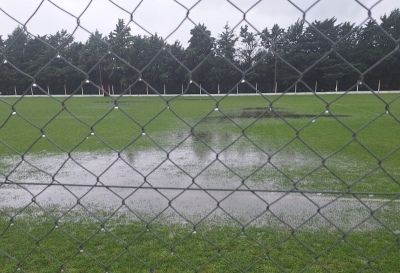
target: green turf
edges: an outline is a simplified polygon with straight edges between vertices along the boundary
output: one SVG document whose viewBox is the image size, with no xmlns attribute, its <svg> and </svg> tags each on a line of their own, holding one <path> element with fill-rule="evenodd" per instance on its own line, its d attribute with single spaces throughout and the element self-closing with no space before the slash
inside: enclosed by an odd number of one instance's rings
<svg viewBox="0 0 400 273">
<path fill-rule="evenodd" d="M 328 155 L 350 141 L 355 133 L 358 139 L 378 156 L 383 157 L 399 144 L 396 137 L 399 132 L 400 101 L 397 94 L 377 95 L 346 95 L 342 96 L 326 95 L 319 98 L 312 96 L 263 97 L 259 96 L 235 97 L 168 97 L 164 99 L 157 97 L 128 97 L 118 98 L 115 102 L 110 98 L 105 97 L 83 98 L 24 98 L 20 99 L 0 98 L 0 124 L 1 139 L 3 143 L 0 147 L 2 153 L 14 153 L 5 147 L 5 143 L 19 153 L 24 153 L 29 147 L 33 152 L 46 151 L 54 151 L 59 152 L 59 148 L 71 151 L 93 131 L 110 147 L 117 150 L 124 149 L 144 131 L 164 144 L 168 139 L 164 136 L 181 131 L 188 131 L 193 126 L 196 133 L 207 130 L 214 134 L 224 132 L 232 134 L 244 134 L 267 149 L 280 147 L 296 135 L 323 155 Z M 104 144 L 98 141 L 94 141 L 77 148 L 90 151 L 104 148 Z M 39 139 L 43 133 L 58 146 Z M 386 107 L 389 107 L 389 113 L 385 115 Z M 328 106 L 329 114 L 323 113 Z M 142 142 L 140 146 L 151 145 Z M 272 111 L 266 110 L 271 105 Z M 213 111 L 216 106 L 220 111 Z M 118 104 L 118 109 L 113 108 Z"/>
<path fill-rule="evenodd" d="M 289 96 L 193 97 L 121 97 L 114 100 L 108 97 L 73 98 L 2 98 L 0 102 L 0 154 L 5 155 L 80 152 L 124 152 L 129 151 L 163 149 L 168 152 L 178 146 L 185 146 L 182 142 L 191 131 L 199 140 L 195 146 L 196 151 L 210 151 L 206 144 L 216 153 L 228 151 L 262 151 L 273 159 L 284 158 L 276 167 L 255 165 L 251 168 L 235 166 L 242 179 L 253 182 L 269 180 L 280 182 L 265 186 L 282 189 L 329 191 L 346 191 L 386 193 L 400 192 L 400 170 L 398 166 L 400 159 L 400 98 L 398 94 L 356 95 Z"/>
<path fill-rule="evenodd" d="M 398 272 L 400 250 L 397 235 L 383 228 L 374 231 L 348 232 L 334 229 L 309 231 L 302 228 L 294 230 L 282 224 L 282 228 L 264 227 L 218 226 L 199 224 L 195 229 L 190 225 L 165 225 L 161 223 L 152 223 L 132 222 L 116 217 L 103 223 L 83 218 L 77 223 L 71 220 L 68 215 L 61 222 L 55 223 L 56 216 L 47 213 L 31 217 L 25 213 L 13 218 L 11 225 L 9 217 L 0 216 L 0 272 L 14 272 L 19 268 L 27 272 L 59 272 L 63 269 L 68 272 L 192 272 L 252 272 L 300 272 L 304 269 L 308 272 L 358 272 Z"/>
<path fill-rule="evenodd" d="M 0 98 L 0 169 L 6 173 L 9 167 L 4 157 L 29 154 L 42 155 L 70 152 L 90 152 L 103 153 L 161 149 L 172 151 L 176 145 L 184 146 L 182 140 L 191 131 L 200 139 L 194 149 L 207 150 L 206 144 L 219 154 L 231 150 L 240 152 L 261 150 L 279 162 L 274 166 L 256 164 L 250 168 L 235 164 L 235 170 L 244 182 L 268 190 L 295 190 L 317 192 L 343 191 L 368 193 L 374 198 L 399 198 L 400 188 L 400 96 L 396 94 L 358 95 L 289 96 L 197 97 L 125 97 L 115 100 L 105 97 L 81 98 Z M 309 230 L 305 229 L 293 230 L 287 226 L 277 227 L 245 227 L 243 235 L 241 225 L 212 226 L 199 224 L 193 234 L 193 225 L 187 224 L 145 223 L 138 221 L 112 219 L 102 223 L 95 219 L 88 220 L 82 215 L 76 218 L 63 217 L 56 226 L 58 211 L 41 214 L 36 211 L 25 210 L 11 221 L 15 211 L 0 209 L 0 272 L 15 272 L 19 267 L 26 272 L 59 272 L 63 267 L 69 272 L 138 272 L 245 272 L 327 272 L 398 272 L 400 248 L 399 238 L 400 222 L 396 213 L 386 213 L 383 208 L 373 212 L 374 216 L 384 214 L 380 219 L 386 219 L 382 228 L 349 232 L 333 229 Z"/>
</svg>

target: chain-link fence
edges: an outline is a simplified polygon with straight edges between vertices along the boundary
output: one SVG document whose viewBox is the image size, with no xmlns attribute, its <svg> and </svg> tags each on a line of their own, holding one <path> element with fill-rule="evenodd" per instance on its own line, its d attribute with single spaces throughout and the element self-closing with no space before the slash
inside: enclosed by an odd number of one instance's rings
<svg viewBox="0 0 400 273">
<path fill-rule="evenodd" d="M 395 2 L 385 1 L 339 1 L 172 1 L 83 1 L 79 3 L 44 0 L 30 3 L 19 1 L 0 4 L 0 18 L 6 32 L 0 39 L 1 56 L 0 75 L 0 272 L 368 272 L 398 272 L 400 268 L 400 220 L 399 216 L 400 176 L 400 80 L 400 12 Z M 110 19 L 115 30 L 106 29 Z M 209 30 L 219 26 L 216 36 Z"/>
</svg>

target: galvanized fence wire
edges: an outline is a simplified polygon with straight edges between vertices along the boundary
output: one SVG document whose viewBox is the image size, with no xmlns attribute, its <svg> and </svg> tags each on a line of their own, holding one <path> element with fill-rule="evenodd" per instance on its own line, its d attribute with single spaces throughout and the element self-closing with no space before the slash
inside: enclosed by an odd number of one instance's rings
<svg viewBox="0 0 400 273">
<path fill-rule="evenodd" d="M 30 257 L 38 250 L 52 262 L 59 265 L 59 271 L 68 272 L 70 263 L 84 254 L 98 264 L 107 272 L 126 254 L 148 268 L 149 272 L 158 272 L 158 268 L 172 255 L 186 266 L 188 270 L 199 272 L 222 258 L 239 272 L 250 272 L 267 260 L 279 272 L 294 272 L 270 254 L 293 240 L 315 258 L 298 271 L 305 272 L 316 266 L 327 273 L 334 270 L 320 259 L 343 242 L 353 249 L 364 262 L 358 271 L 380 272 L 373 263 L 399 247 L 399 231 L 376 215 L 392 205 L 396 205 L 400 196 L 400 192 L 352 191 L 354 187 L 376 171 L 381 171 L 400 187 L 398 176 L 385 169 L 383 162 L 399 151 L 399 146 L 383 157 L 376 154 L 358 137 L 359 133 L 384 116 L 390 116 L 400 127 L 400 118 L 390 111 L 400 96 L 388 102 L 377 93 L 375 88 L 364 82 L 365 76 L 391 56 L 399 54 L 399 37 L 393 37 L 377 23 L 376 28 L 394 44 L 393 50 L 366 69 L 361 70 L 337 51 L 338 46 L 357 31 L 356 27 L 335 41 L 306 18 L 308 12 L 320 4 L 320 0 L 316 1 L 305 10 L 291 0 L 287 1 L 297 9 L 305 26 L 310 27 L 330 45 L 329 50 L 300 70 L 285 59 L 285 55 L 276 49 L 277 43 L 286 40 L 285 35 L 278 40 L 268 40 L 272 48 L 246 69 L 238 66 L 215 47 L 191 69 L 165 45 L 140 69 L 114 51 L 118 44 L 93 36 L 105 50 L 98 57 L 91 68 L 86 71 L 61 53 L 63 45 L 55 46 L 37 36 L 40 43 L 54 52 L 53 56 L 33 74 L 27 72 L 27 68 L 19 66 L 7 57 L 14 49 L 18 39 L 25 35 L 36 37 L 29 29 L 30 23 L 45 3 L 50 4 L 76 20 L 76 26 L 70 36 L 79 30 L 92 34 L 81 22 L 81 18 L 94 3 L 90 0 L 81 14 L 74 14 L 51 0 L 42 0 L 26 22 L 21 22 L 0 6 L 0 14 L 14 21 L 23 31 L 1 50 L 2 69 L 10 69 L 29 79 L 30 85 L 14 101 L 0 97 L 0 102 L 11 110 L 0 126 L 1 132 L 15 115 L 41 133 L 22 153 L 0 136 L 0 143 L 19 158 L 19 162 L 9 169 L 0 169 L 0 191 L 10 188 L 23 191 L 30 196 L 30 203 L 13 210 L 2 204 L 0 216 L 8 221 L 5 229 L 0 230 L 0 240 L 13 227 L 35 242 L 37 247 L 26 251 L 22 257 L 15 257 L 0 245 L 0 254 L 15 265 L 15 271 L 30 272 L 25 266 Z M 80 94 L 83 87 L 88 84 L 106 93 L 110 91 L 89 76 L 106 59 L 111 57 L 136 73 L 138 77 L 120 94 L 108 97 L 115 104 L 94 122 L 90 124 L 68 108 L 69 101 Z M 304 76 L 332 54 L 337 57 L 357 74 L 357 82 L 332 100 L 325 97 L 304 80 Z M 356 130 L 351 127 L 338 115 L 331 111 L 331 107 L 357 88 L 358 83 L 363 81 L 363 87 L 383 105 L 382 111 Z M 256 85 L 247 79 L 253 68 L 271 53 L 280 62 L 296 74 L 297 79 L 274 97 L 259 91 Z M 166 54 L 188 74 L 188 83 L 181 94 L 169 97 L 142 75 L 162 54 Z M 299 129 L 275 106 L 299 84 L 327 107 Z M 322 154 L 313 147 L 301 133 L 327 114 L 352 136 L 346 143 L 328 155 Z M 233 71 L 241 75 L 240 80 L 234 83 L 226 93 L 216 96 L 206 87 L 197 82 L 193 75 L 215 54 Z M 242 125 L 223 108 L 223 102 L 236 93 L 237 85 L 245 85 L 269 105 L 261 114 L 248 124 Z M 352 182 L 347 181 L 327 162 L 354 144 L 359 145 L 368 155 L 376 160 L 376 166 L 368 170 Z M 81 76 L 82 82 L 65 97 L 50 95 L 45 86 L 41 86 L 36 79 L 57 60 L 63 62 Z M 165 107 L 145 123 L 130 114 L 120 102 L 125 95 L 129 95 L 130 88 L 143 83 L 151 92 L 165 102 Z M 263 146 L 246 133 L 260 122 L 262 115 L 270 113 L 294 132 L 294 136 L 283 145 L 272 151 Z M 117 110 L 128 120 L 143 130 L 120 150 L 116 148 L 95 131 L 95 127 Z M 46 134 L 46 128 L 66 112 L 88 130 L 87 135 L 67 150 Z M 185 96 L 193 85 L 216 105 L 193 125 L 171 106 L 173 99 Z M 62 106 L 43 126 L 39 126 L 18 111 L 18 105 L 31 95 L 32 88 Z M 376 221 L 380 227 L 392 235 L 392 241 L 380 252 L 372 256 L 365 253 L 364 249 L 348 238 L 370 220 Z M 320 163 L 308 169 L 298 177 L 294 177 L 274 159 L 295 143 L 301 143 Z M 241 133 L 222 149 L 217 149 L 210 140 L 203 137 L 197 129 L 217 112 L 228 123 Z M 173 147 L 165 147 L 146 129 L 158 118 L 167 112 L 186 127 L 187 134 L 176 140 Z M 191 173 L 172 155 L 193 137 L 213 155 L 213 159 L 206 163 L 197 174 Z M 115 155 L 100 173 L 96 173 L 75 156 L 75 152 L 90 138 L 94 138 Z M 225 160 L 224 154 L 245 140 L 266 159 L 245 175 Z M 321 218 L 341 235 L 321 251 L 316 250 L 305 242 L 299 233 L 317 218 Z M 122 155 L 144 137 L 159 151 L 163 152 L 163 157 L 156 161 L 149 172 L 144 172 Z M 325 213 L 330 206 L 344 200 L 351 199 L 368 212 L 367 216 L 347 229 Z M 285 222 L 280 213 L 272 208 L 295 194 L 315 209 L 297 225 Z M 241 230 L 221 245 L 210 238 L 200 228 L 218 212 L 223 214 L 226 222 L 232 223 Z M 65 160 L 52 172 L 33 161 L 30 156 L 33 149 L 43 138 L 63 153 Z M 175 250 L 192 237 L 194 233 L 215 249 L 215 255 L 195 265 Z M 173 243 L 152 227 L 170 211 L 191 227 L 192 231 Z M 263 208 L 249 220 L 244 221 L 223 204 L 237 193 L 251 194 Z M 282 229 L 289 230 L 288 235 L 280 239 L 272 246 L 266 245 L 249 230 L 267 215 L 275 220 Z M 215 205 L 198 219 L 194 219 L 183 212 L 177 200 L 188 192 L 205 194 Z M 122 211 L 127 211 L 138 221 L 145 224 L 145 228 L 139 232 L 129 241 L 119 237 L 107 225 Z M 84 247 L 102 232 L 124 246 L 125 250 L 105 262 Z M 68 215 L 78 209 L 99 224 L 99 230 L 83 240 L 63 225 Z M 60 231 L 78 247 L 76 253 L 66 259 L 55 256 L 41 244 L 55 230 Z M 14 220 L 32 209 L 36 209 L 54 221 L 54 227 L 39 236 L 31 234 L 29 229 Z M 144 236 L 150 234 L 170 249 L 155 262 L 149 262 L 131 249 Z M 154 191 L 169 204 L 148 216 L 127 204 L 130 198 L 140 195 L 145 191 Z M 291 183 L 290 189 L 258 188 L 247 182 L 265 167 L 269 167 Z M 214 164 L 219 164 L 240 182 L 236 187 L 203 186 L 199 180 Z M 245 264 L 235 261 L 225 250 L 244 237 L 262 250 L 264 254 Z M 164 164 L 169 164 L 191 180 L 188 186 L 170 185 L 153 185 L 149 178 L 153 174 L 162 170 Z M 55 187 L 60 187 L 76 200 L 75 204 L 57 212 L 38 201 L 41 196 Z M 128 171 L 133 171 L 141 177 L 141 182 L 133 185 L 112 185 L 102 181 L 102 176 L 122 162 Z M 344 186 L 346 190 L 302 189 L 301 183 L 321 170 L 325 170 Z M 107 190 L 107 196 L 120 199 L 120 204 L 100 217 L 94 208 L 85 204 L 85 198 L 97 189 Z M 58 178 L 68 165 L 73 163 L 96 179 L 95 185 L 84 182 L 66 182 Z M 231 30 L 236 32 L 244 23 L 255 30 L 259 36 L 263 32 L 255 26 L 249 13 L 255 10 L 263 1 L 256 1 L 245 11 L 237 2 L 226 0 L 230 5 L 240 12 L 242 17 Z M 173 0 L 187 13 L 166 38 L 173 36 L 187 22 L 197 25 L 191 14 L 202 1 L 189 5 L 182 1 Z M 149 35 L 154 35 L 135 19 L 143 0 L 132 11 L 115 1 L 107 1 L 131 17 L 125 28 L 134 25 Z M 49 178 L 51 182 L 19 180 L 17 174 L 23 164 Z M 369 7 L 359 1 L 354 1 L 369 15 L 357 26 L 362 27 L 369 19 L 376 20 L 372 15 L 372 9 L 382 1 L 376 1 L 375 5 Z M 322 205 L 317 199 L 322 195 L 331 198 Z M 264 194 L 279 194 L 274 200 L 267 200 Z M 215 43 L 204 30 L 199 28 L 206 40 Z M 370 201 L 380 195 L 378 205 L 372 206 Z M 85 193 L 81 195 L 76 193 L 74 188 L 81 188 Z M 124 35 L 122 31 L 115 38 L 115 42 Z M 216 196 L 217 191 L 226 194 L 221 198 Z M 121 194 L 121 190 L 127 190 L 129 194 Z M 31 190 L 41 185 L 40 191 Z M 167 192 L 179 192 L 173 196 Z"/>
</svg>

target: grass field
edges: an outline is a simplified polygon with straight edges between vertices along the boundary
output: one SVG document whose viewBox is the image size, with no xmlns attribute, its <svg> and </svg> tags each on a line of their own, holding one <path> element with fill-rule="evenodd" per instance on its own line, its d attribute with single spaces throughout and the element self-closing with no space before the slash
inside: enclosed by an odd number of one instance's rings
<svg viewBox="0 0 400 273">
<path fill-rule="evenodd" d="M 193 178 L 231 181 L 238 180 L 252 189 L 268 191 L 306 192 L 336 197 L 378 199 L 381 204 L 375 208 L 366 209 L 369 215 L 365 222 L 354 224 L 354 228 L 346 229 L 321 227 L 312 229 L 280 222 L 277 216 L 275 225 L 264 226 L 233 222 L 222 226 L 203 223 L 165 223 L 156 219 L 145 222 L 105 211 L 95 212 L 78 205 L 69 210 L 58 208 L 43 208 L 34 203 L 24 208 L 1 207 L 0 213 L 0 272 L 13 272 L 19 268 L 27 272 L 103 272 L 184 272 L 200 271 L 205 272 L 327 272 L 397 272 L 400 267 L 400 219 L 397 214 L 400 192 L 400 96 L 396 94 L 358 95 L 289 96 L 169 97 L 122 97 L 115 100 L 109 97 L 71 98 L 0 98 L 0 182 L 5 181 L 16 165 L 9 159 L 50 157 L 68 153 L 72 156 L 84 153 L 125 155 L 158 151 L 174 160 L 174 154 L 184 150 L 187 157 L 180 160 L 182 170 Z M 229 168 L 222 173 L 218 168 L 203 178 L 203 169 L 218 156 Z M 379 225 L 377 229 L 360 228 L 371 221 Z M 0 192 L 10 186 L 1 183 Z M 179 179 L 181 174 L 169 173 Z M 233 183 L 224 187 L 237 188 Z"/>
<path fill-rule="evenodd" d="M 322 100 L 314 96 L 291 96 L 262 98 L 258 96 L 217 98 L 199 97 L 174 98 L 144 97 L 122 97 L 115 102 L 110 98 L 44 98 L 4 99 L 0 102 L 0 155 L 29 155 L 33 154 L 93 152 L 110 153 L 149 150 L 172 152 L 177 146 L 184 147 L 191 132 L 196 135 L 197 142 L 192 147 L 196 152 L 209 151 L 223 154 L 230 151 L 259 151 L 273 158 L 284 158 L 279 166 L 288 176 L 276 187 L 285 189 L 292 187 L 295 181 L 301 190 L 333 190 L 346 191 L 349 184 L 352 191 L 362 191 L 382 193 L 399 192 L 400 171 L 398 167 L 400 160 L 400 101 L 398 94 L 370 95 L 321 96 Z M 261 168 L 261 164 L 242 170 L 240 164 L 232 165 L 243 178 L 261 180 L 266 176 L 282 176 L 275 171 Z"/>
</svg>

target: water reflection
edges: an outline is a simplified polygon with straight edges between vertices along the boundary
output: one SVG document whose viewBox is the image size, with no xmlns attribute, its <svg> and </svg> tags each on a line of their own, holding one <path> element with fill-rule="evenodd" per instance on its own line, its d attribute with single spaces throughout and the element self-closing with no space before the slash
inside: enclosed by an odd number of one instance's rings
<svg viewBox="0 0 400 273">
<path fill-rule="evenodd" d="M 287 186 L 281 183 L 282 175 L 273 169 L 266 168 L 259 172 L 257 177 L 245 179 L 246 187 L 241 187 L 243 181 L 237 174 L 245 177 L 251 170 L 266 163 L 269 159 L 264 152 L 251 150 L 229 149 L 220 154 L 218 161 L 216 155 L 208 146 L 213 148 L 235 140 L 235 136 L 228 133 L 216 134 L 206 131 L 199 131 L 192 134 L 177 134 L 182 145 L 171 151 L 169 161 L 165 152 L 159 149 L 135 151 L 127 151 L 121 154 L 122 160 L 114 153 L 104 154 L 82 153 L 72 153 L 73 161 L 64 155 L 31 156 L 25 159 L 35 166 L 46 169 L 46 173 L 35 170 L 27 163 L 15 168 L 20 157 L 12 157 L 5 159 L 3 165 L 12 167 L 16 170 L 7 178 L 16 183 L 24 183 L 24 188 L 4 185 L 0 188 L 0 208 L 10 207 L 14 208 L 34 206 L 62 206 L 68 208 L 76 206 L 77 202 L 84 207 L 123 212 L 126 207 L 138 214 L 149 215 L 157 215 L 171 205 L 182 215 L 193 221 L 204 218 L 217 207 L 217 201 L 223 210 L 216 210 L 216 217 L 226 217 L 226 212 L 245 223 L 253 220 L 271 204 L 268 209 L 285 222 L 293 226 L 301 225 L 309 218 L 323 210 L 324 216 L 335 222 L 341 229 L 352 227 L 370 215 L 370 210 L 357 199 L 342 199 L 334 201 L 335 197 L 324 197 L 310 194 L 306 196 L 290 193 L 291 185 Z M 320 162 L 302 154 L 294 153 L 286 153 L 273 158 L 273 164 L 287 174 L 296 173 L 306 168 L 315 168 Z M 275 218 L 267 213 L 261 218 L 257 218 L 257 224 L 263 225 L 272 223 Z M 327 225 L 326 219 L 315 219 L 311 228 Z M 263 190 L 285 189 L 289 192 L 259 192 L 255 195 L 252 190 Z M 380 208 L 380 201 L 371 199 L 369 206 Z M 232 190 L 240 188 L 248 191 L 237 191 L 232 194 Z M 234 175 L 226 166 L 234 170 Z M 399 209 L 397 202 L 394 211 Z M 31 199 L 35 195 L 35 204 Z"/>
<path fill-rule="evenodd" d="M 202 160 L 206 158 L 211 157 L 215 158 L 217 154 L 218 154 L 235 141 L 239 136 L 235 137 L 232 133 L 226 132 L 219 133 L 215 133 L 211 131 L 201 131 L 190 134 L 190 141 L 189 145 L 193 154 L 197 159 Z"/>
</svg>

